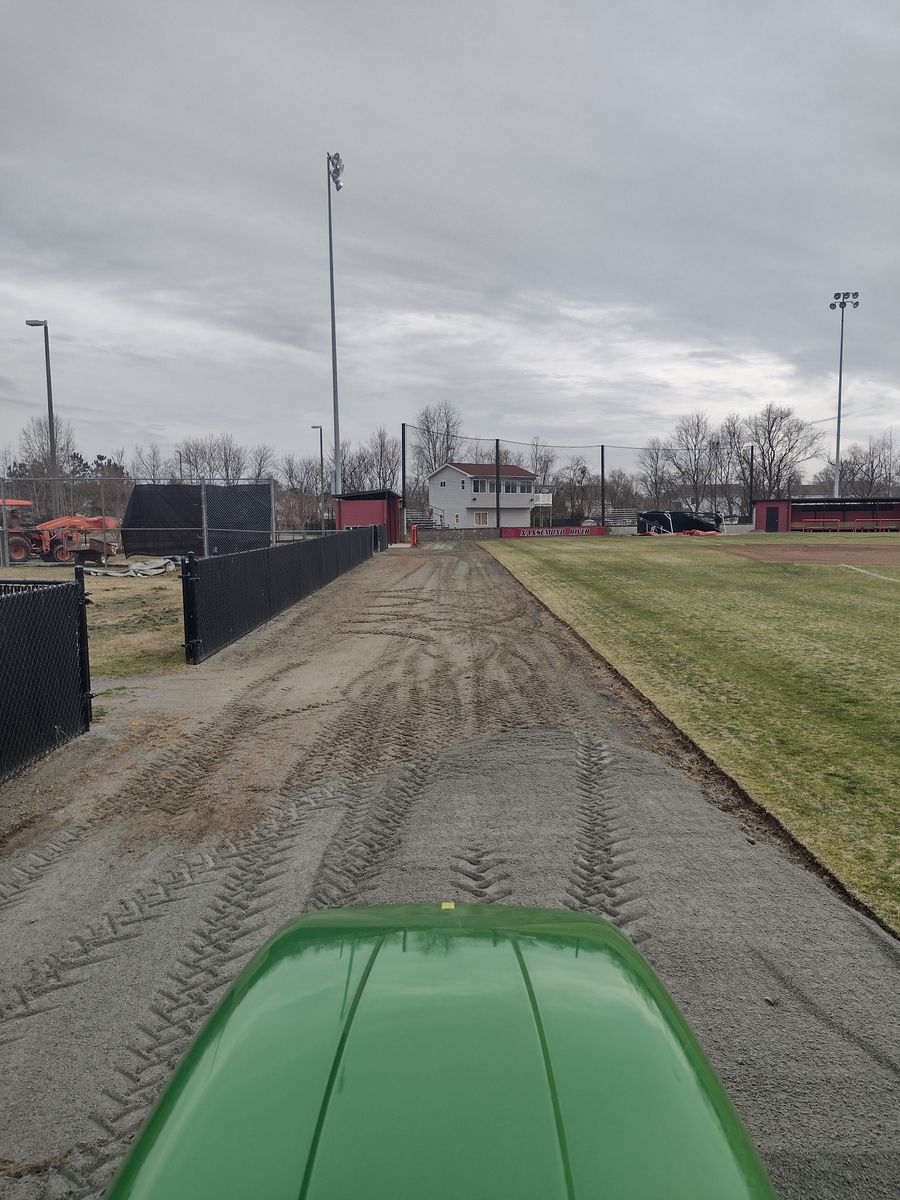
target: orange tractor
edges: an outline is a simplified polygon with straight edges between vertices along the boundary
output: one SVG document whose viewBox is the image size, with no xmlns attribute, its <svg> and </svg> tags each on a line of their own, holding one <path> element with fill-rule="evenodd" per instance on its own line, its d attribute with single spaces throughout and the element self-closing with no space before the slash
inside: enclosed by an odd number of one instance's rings
<svg viewBox="0 0 900 1200">
<path fill-rule="evenodd" d="M 31 502 L 11 499 L 1 502 L 7 510 L 7 542 L 10 564 L 23 563 L 36 558 L 63 564 L 93 562 L 103 563 L 118 552 L 118 545 L 109 532 L 118 528 L 118 521 L 108 517 L 62 516 L 31 527 L 22 527 L 17 519 L 18 510 L 31 507 Z"/>
</svg>

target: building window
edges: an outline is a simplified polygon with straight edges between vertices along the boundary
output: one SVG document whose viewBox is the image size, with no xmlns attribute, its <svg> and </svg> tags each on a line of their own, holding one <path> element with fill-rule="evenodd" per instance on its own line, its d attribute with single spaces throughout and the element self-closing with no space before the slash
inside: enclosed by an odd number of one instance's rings
<svg viewBox="0 0 900 1200">
<path fill-rule="evenodd" d="M 524 483 L 520 485 L 520 493 L 526 494 L 530 494 L 532 491 L 532 483 Z"/>
<path fill-rule="evenodd" d="M 516 483 L 507 481 L 504 485 L 504 492 L 508 494 L 509 493 L 516 493 Z"/>
<path fill-rule="evenodd" d="M 474 519 L 475 526 L 487 526 L 488 522 L 488 512 L 483 510 L 475 512 Z"/>
<path fill-rule="evenodd" d="M 489 493 L 496 493 L 496 482 L 492 480 L 489 484 Z"/>
<path fill-rule="evenodd" d="M 446 487 L 446 481 L 442 481 L 444 480 L 440 481 L 440 487 L 442 488 Z"/>
<path fill-rule="evenodd" d="M 487 489 L 487 482 L 483 479 L 477 479 L 473 481 L 473 492 L 485 492 Z"/>
<path fill-rule="evenodd" d="M 460 481 L 461 490 L 465 490 L 466 484 L 465 478 Z"/>
</svg>

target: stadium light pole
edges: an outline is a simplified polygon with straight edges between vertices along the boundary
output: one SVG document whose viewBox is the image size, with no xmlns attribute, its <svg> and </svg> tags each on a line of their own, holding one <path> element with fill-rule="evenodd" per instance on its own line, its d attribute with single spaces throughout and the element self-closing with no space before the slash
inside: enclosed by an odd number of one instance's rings
<svg viewBox="0 0 900 1200">
<path fill-rule="evenodd" d="M 328 224 L 332 356 L 333 394 L 334 449 L 333 496 L 340 495 L 342 488 L 341 465 L 341 444 L 340 439 L 336 339 L 332 217 L 332 185 L 337 193 L 343 188 L 342 177 L 344 165 L 339 153 L 326 153 L 327 188 L 328 192 Z"/>
<path fill-rule="evenodd" d="M 859 308 L 859 292 L 839 292 L 833 294 L 833 300 L 828 306 L 833 310 L 840 309 L 841 316 L 840 335 L 839 370 L 835 462 L 833 493 L 834 498 L 840 498 L 840 469 L 841 465 L 840 452 L 842 393 L 842 373 L 845 308 L 850 307 Z"/>
<path fill-rule="evenodd" d="M 30 327 L 42 327 L 44 332 L 44 340 L 48 413 L 48 423 L 51 482 L 51 503 L 54 518 L 59 516 L 58 489 L 58 472 L 56 435 L 53 408 L 49 340 L 49 329 L 47 320 L 26 320 L 26 325 Z"/>
<path fill-rule="evenodd" d="M 324 456 L 323 427 L 320 425 L 312 425 L 311 428 L 319 431 L 320 454 L 320 527 L 324 533 L 325 523 L 325 501 L 324 478 Z"/>
</svg>

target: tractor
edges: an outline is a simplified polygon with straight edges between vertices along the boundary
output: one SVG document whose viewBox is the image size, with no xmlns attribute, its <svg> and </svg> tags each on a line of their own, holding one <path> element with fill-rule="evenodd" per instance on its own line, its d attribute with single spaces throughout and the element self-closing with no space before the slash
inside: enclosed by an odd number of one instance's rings
<svg viewBox="0 0 900 1200">
<path fill-rule="evenodd" d="M 1 502 L 15 522 L 7 521 L 7 542 L 10 564 L 19 564 L 38 558 L 45 561 L 66 564 L 82 564 L 88 562 L 105 563 L 107 559 L 118 553 L 118 543 L 109 537 L 109 531 L 117 529 L 118 522 L 109 517 L 62 516 L 31 527 L 23 527 L 17 519 L 17 510 L 31 507 L 31 501 L 8 499 Z"/>
</svg>

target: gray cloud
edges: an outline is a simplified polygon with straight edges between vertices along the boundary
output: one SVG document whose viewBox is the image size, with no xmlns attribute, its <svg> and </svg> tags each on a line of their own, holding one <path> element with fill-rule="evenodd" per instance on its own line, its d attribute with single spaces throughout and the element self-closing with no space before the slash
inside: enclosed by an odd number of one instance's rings
<svg viewBox="0 0 900 1200">
<path fill-rule="evenodd" d="M 0 446 L 43 400 L 40 348 L 24 317 L 48 316 L 53 339 L 55 396 L 88 452 L 222 428 L 287 449 L 308 449 L 310 423 L 330 415 L 330 370 L 324 153 L 339 148 L 347 163 L 346 188 L 334 201 L 343 429 L 361 438 L 378 422 L 396 427 L 427 400 L 450 398 L 475 434 L 635 443 L 667 430 L 679 413 L 703 405 L 714 417 L 776 399 L 817 420 L 833 413 L 838 329 L 826 302 L 835 288 L 858 288 L 864 305 L 847 320 L 846 437 L 859 439 L 889 426 L 898 410 L 898 140 L 900 17 L 893 2 L 766 2 L 513 3 L 436 5 L 267 1 L 251 6 L 195 1 L 141 6 L 86 0 L 78 5 L 8 5 L 0 67 L 3 280 L 0 284 L 0 368 L 9 380 L 0 397 Z"/>
</svg>

